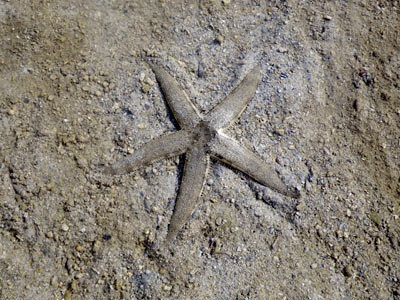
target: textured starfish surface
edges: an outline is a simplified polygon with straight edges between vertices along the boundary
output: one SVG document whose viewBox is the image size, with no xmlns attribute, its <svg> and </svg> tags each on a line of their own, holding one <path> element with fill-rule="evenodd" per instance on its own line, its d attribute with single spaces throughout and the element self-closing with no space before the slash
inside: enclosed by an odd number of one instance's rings
<svg viewBox="0 0 400 300">
<path fill-rule="evenodd" d="M 220 161 L 246 174 L 258 182 L 284 195 L 297 199 L 300 195 L 296 189 L 287 187 L 281 180 L 274 169 L 267 166 L 259 156 L 241 145 L 234 139 L 228 136 L 224 132 L 240 115 L 254 95 L 261 78 L 261 71 L 259 66 L 254 67 L 228 96 L 207 114 L 202 116 L 175 79 L 160 66 L 150 63 L 152 69 L 164 95 L 165 99 L 173 114 L 181 130 L 154 139 L 144 145 L 131 155 L 114 166 L 107 169 L 106 173 L 115 174 L 125 174 L 133 171 L 145 165 L 162 158 L 185 154 L 185 160 L 183 175 L 174 210 L 168 229 L 166 243 L 174 240 L 177 234 L 189 219 L 195 208 L 201 193 L 205 178 L 208 170 L 210 157 Z"/>
</svg>

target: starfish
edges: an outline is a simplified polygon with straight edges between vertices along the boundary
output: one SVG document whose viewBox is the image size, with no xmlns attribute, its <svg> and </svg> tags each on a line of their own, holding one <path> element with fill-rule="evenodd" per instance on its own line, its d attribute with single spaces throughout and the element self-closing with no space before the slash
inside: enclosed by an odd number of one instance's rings
<svg viewBox="0 0 400 300">
<path fill-rule="evenodd" d="M 261 71 L 259 66 L 254 67 L 223 101 L 218 104 L 206 115 L 201 114 L 175 79 L 163 68 L 153 63 L 149 62 L 163 93 L 164 97 L 181 130 L 153 139 L 137 150 L 130 156 L 113 166 L 107 168 L 106 172 L 113 175 L 129 173 L 145 165 L 160 159 L 185 154 L 185 161 L 182 180 L 169 226 L 165 242 L 168 243 L 174 240 L 177 234 L 190 218 L 200 197 L 209 165 L 210 156 L 246 174 L 261 184 L 284 195 L 294 198 L 299 198 L 300 194 L 298 190 L 286 186 L 278 176 L 274 169 L 267 166 L 259 156 L 241 145 L 234 139 L 225 134 L 225 130 L 239 117 L 255 94 L 258 85 L 261 79 Z"/>
</svg>

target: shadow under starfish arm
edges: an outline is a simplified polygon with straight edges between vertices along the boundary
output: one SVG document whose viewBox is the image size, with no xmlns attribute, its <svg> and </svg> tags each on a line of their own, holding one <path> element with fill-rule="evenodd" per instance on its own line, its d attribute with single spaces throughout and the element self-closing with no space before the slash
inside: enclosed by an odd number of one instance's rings
<svg viewBox="0 0 400 300">
<path fill-rule="evenodd" d="M 181 130 L 176 132 L 156 138 L 150 141 L 137 150 L 130 156 L 124 159 L 113 166 L 107 167 L 104 171 L 106 174 L 119 175 L 130 173 L 140 167 L 162 158 L 176 156 L 184 153 L 192 142 L 192 135 L 189 131 Z"/>
<path fill-rule="evenodd" d="M 300 194 L 297 190 L 288 188 L 277 175 L 275 170 L 269 167 L 255 154 L 253 152 L 242 146 L 235 140 L 221 133 L 210 146 L 211 155 L 215 158 L 235 168 L 251 177 L 260 183 L 272 189 L 273 190 L 282 194 L 296 199 L 300 197 Z"/>
<path fill-rule="evenodd" d="M 177 234 L 190 218 L 196 206 L 196 204 L 201 193 L 204 184 L 204 180 L 208 170 L 209 164 L 209 158 L 203 147 L 194 147 L 186 152 L 186 156 L 182 180 L 180 187 L 178 196 L 176 200 L 173 214 L 169 226 L 165 244 L 167 244 L 174 240 Z"/>
</svg>

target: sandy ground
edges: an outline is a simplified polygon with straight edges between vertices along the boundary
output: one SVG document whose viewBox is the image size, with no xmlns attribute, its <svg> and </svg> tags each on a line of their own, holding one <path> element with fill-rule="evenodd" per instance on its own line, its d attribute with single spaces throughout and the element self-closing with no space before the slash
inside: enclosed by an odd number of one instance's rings
<svg viewBox="0 0 400 300">
<path fill-rule="evenodd" d="M 1 0 L 0 8 L 0 299 L 381 299 L 400 299 L 400 1 L 318 1 L 206 0 L 202 1 L 76 0 Z M 233 125 L 229 133 L 269 162 L 276 162 L 285 181 L 301 189 L 302 197 L 297 201 L 273 192 L 240 173 L 214 161 L 197 209 L 170 249 L 161 252 L 153 247 L 164 240 L 173 209 L 182 170 L 182 158 L 165 159 L 125 176 L 108 176 L 99 172 L 99 166 L 111 164 L 132 152 L 148 140 L 176 129 L 153 73 L 142 57 L 154 58 L 179 81 L 200 111 L 207 112 L 222 99 L 256 63 L 262 66 L 263 78 L 255 96 L 239 121 Z"/>
</svg>

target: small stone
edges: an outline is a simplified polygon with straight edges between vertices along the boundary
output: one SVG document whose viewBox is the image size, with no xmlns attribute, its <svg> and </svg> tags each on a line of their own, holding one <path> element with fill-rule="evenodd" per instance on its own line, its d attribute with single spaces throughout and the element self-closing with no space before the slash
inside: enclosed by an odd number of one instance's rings
<svg viewBox="0 0 400 300">
<path fill-rule="evenodd" d="M 64 296 L 64 300 L 72 300 L 72 292 L 69 290 L 67 290 Z"/>
<path fill-rule="evenodd" d="M 64 224 L 61 225 L 61 229 L 66 232 L 67 231 L 69 230 L 69 226 L 68 225 L 64 223 Z"/>
<path fill-rule="evenodd" d="M 151 85 L 150 85 L 147 83 L 143 82 L 141 88 L 143 92 L 147 94 L 151 89 Z"/>
<path fill-rule="evenodd" d="M 261 217 L 263 215 L 263 211 L 262 208 L 258 207 L 256 209 L 255 207 L 254 214 L 256 217 Z"/>
<path fill-rule="evenodd" d="M 56 186 L 55 182 L 52 180 L 51 180 L 47 183 L 46 187 L 48 191 L 54 191 L 54 190 Z"/>
<path fill-rule="evenodd" d="M 344 268 L 343 273 L 346 277 L 352 277 L 354 273 L 354 270 L 351 265 L 348 265 Z"/>
<path fill-rule="evenodd" d="M 207 184 L 209 185 L 213 185 L 214 181 L 214 180 L 210 178 L 210 179 L 207 180 Z"/>
<path fill-rule="evenodd" d="M 55 236 L 54 235 L 52 231 L 50 231 L 46 233 L 46 237 L 50 239 L 51 239 Z"/>
<path fill-rule="evenodd" d="M 78 282 L 75 280 L 74 279 L 71 283 L 71 288 L 73 291 L 77 290 L 78 286 Z"/>
<path fill-rule="evenodd" d="M 78 167 L 82 168 L 86 168 L 88 166 L 88 162 L 85 158 L 81 157 L 77 157 L 76 159 Z"/>
<path fill-rule="evenodd" d="M 12 116 L 16 114 L 16 108 L 14 107 L 10 109 L 9 108 L 8 113 L 11 117 Z"/>
<path fill-rule="evenodd" d="M 232 233 L 238 232 L 239 228 L 240 227 L 234 226 L 236 227 L 231 227 L 230 230 L 231 234 Z"/>
<path fill-rule="evenodd" d="M 99 97 L 103 94 L 98 90 L 96 90 L 95 93 L 96 96 Z"/>
<path fill-rule="evenodd" d="M 56 287 L 58 283 L 58 281 L 56 276 L 53 276 L 50 281 L 51 286 Z"/>
<path fill-rule="evenodd" d="M 94 253 L 98 253 L 101 247 L 101 242 L 99 240 L 95 240 L 97 241 L 94 241 L 92 250 Z"/>
<path fill-rule="evenodd" d="M 216 203 L 218 201 L 217 198 L 213 197 L 211 197 L 210 200 L 212 203 Z"/>
<path fill-rule="evenodd" d="M 316 264 L 318 263 L 314 263 L 312 264 L 311 265 L 311 269 L 316 269 L 318 265 Z"/>
<path fill-rule="evenodd" d="M 328 15 L 326 15 L 322 18 L 324 18 L 324 20 L 328 21 L 332 20 L 332 17 Z"/>
<path fill-rule="evenodd" d="M 277 128 L 279 129 L 275 129 L 274 133 L 280 136 L 283 136 L 285 134 L 285 130 L 282 128 Z"/>
<path fill-rule="evenodd" d="M 371 212 L 370 218 L 372 222 L 373 222 L 378 226 L 380 226 L 382 223 L 382 218 L 378 213 L 374 212 L 372 214 Z"/>
<path fill-rule="evenodd" d="M 312 189 L 312 184 L 308 181 L 307 180 L 305 184 L 305 188 L 309 193 Z"/>
<path fill-rule="evenodd" d="M 164 285 L 163 288 L 164 291 L 168 292 L 172 290 L 172 286 L 168 285 Z"/>
<path fill-rule="evenodd" d="M 50 79 L 54 81 L 55 79 L 56 81 L 57 77 L 55 74 L 51 74 L 50 77 Z"/>
<path fill-rule="evenodd" d="M 223 5 L 229 5 L 231 1 L 232 0 L 222 0 Z"/>
<path fill-rule="evenodd" d="M 47 98 L 48 101 L 53 101 L 55 98 L 55 96 L 53 95 L 49 95 Z"/>
<path fill-rule="evenodd" d="M 296 209 L 296 210 L 300 212 L 301 212 L 302 210 L 303 212 L 306 207 L 305 203 L 302 201 L 301 201 L 297 204 Z"/>
<path fill-rule="evenodd" d="M 222 217 L 217 217 L 215 221 L 215 224 L 218 226 L 222 225 L 223 221 Z"/>
<path fill-rule="evenodd" d="M 347 217 L 351 217 L 352 213 L 350 209 L 347 209 L 346 214 Z"/>
<path fill-rule="evenodd" d="M 198 66 L 197 74 L 199 78 L 204 78 L 205 76 L 205 71 L 204 66 L 201 62 Z"/>
<path fill-rule="evenodd" d="M 84 252 L 84 247 L 82 245 L 78 244 L 75 249 L 77 250 L 75 251 L 82 252 L 80 253 Z"/>
<path fill-rule="evenodd" d="M 221 35 L 219 35 L 215 38 L 215 42 L 220 45 L 223 43 L 224 39 L 225 38 Z"/>
</svg>

